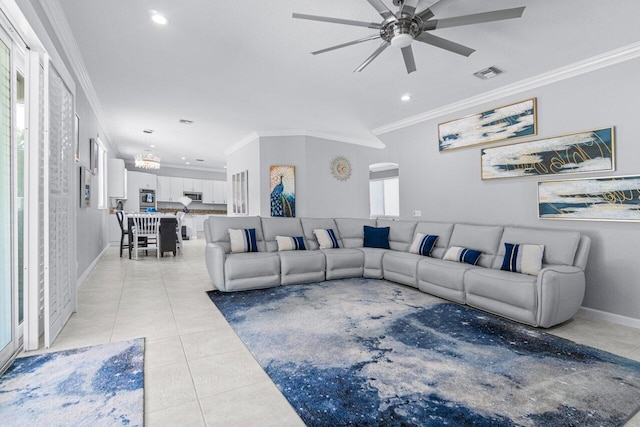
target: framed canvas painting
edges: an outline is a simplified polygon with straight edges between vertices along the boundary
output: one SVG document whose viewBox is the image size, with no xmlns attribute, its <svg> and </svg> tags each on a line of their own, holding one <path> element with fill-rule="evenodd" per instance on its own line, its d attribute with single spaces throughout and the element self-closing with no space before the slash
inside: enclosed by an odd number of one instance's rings
<svg viewBox="0 0 640 427">
<path fill-rule="evenodd" d="M 295 166 L 270 166 L 270 205 L 272 217 L 295 217 Z"/>
<path fill-rule="evenodd" d="M 615 148 L 613 127 L 591 130 L 555 137 L 491 148 L 481 149 L 481 176 L 483 180 L 505 178 L 545 175 L 585 173 L 592 172 L 611 171 L 615 170 L 614 156 Z"/>
<path fill-rule="evenodd" d="M 465 148 L 476 145 L 492 143 L 499 141 L 530 136 L 537 134 L 537 121 L 536 98 L 526 100 L 439 124 L 438 128 L 439 150 L 444 151 Z"/>
<path fill-rule="evenodd" d="M 544 181 L 538 183 L 538 206 L 539 218 L 544 219 L 619 221 L 640 221 L 640 175 L 624 176 L 576 179 L 557 181 Z"/>
</svg>

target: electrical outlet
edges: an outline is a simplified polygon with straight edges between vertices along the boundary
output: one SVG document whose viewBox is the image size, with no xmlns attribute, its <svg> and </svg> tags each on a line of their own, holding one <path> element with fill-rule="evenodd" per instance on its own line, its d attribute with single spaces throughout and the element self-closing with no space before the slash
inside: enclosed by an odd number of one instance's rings
<svg viewBox="0 0 640 427">
<path fill-rule="evenodd" d="M 421 210 L 414 210 L 413 213 L 413 217 L 421 217 L 422 215 L 422 214 Z"/>
</svg>

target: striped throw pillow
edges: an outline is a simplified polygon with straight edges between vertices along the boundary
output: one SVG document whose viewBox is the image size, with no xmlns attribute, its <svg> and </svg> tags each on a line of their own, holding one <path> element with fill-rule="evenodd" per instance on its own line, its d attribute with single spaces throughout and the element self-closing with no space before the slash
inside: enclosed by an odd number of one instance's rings
<svg viewBox="0 0 640 427">
<path fill-rule="evenodd" d="M 252 229 L 228 229 L 229 235 L 230 235 L 231 251 L 233 253 L 254 252 L 258 252 L 256 237 L 256 231 L 253 227 Z"/>
<path fill-rule="evenodd" d="M 320 249 L 325 249 L 338 248 L 340 247 L 335 233 L 333 229 L 314 229 L 313 232 L 318 242 Z"/>
<path fill-rule="evenodd" d="M 460 247 L 452 246 L 446 252 L 443 258 L 445 260 L 460 262 L 476 265 L 482 253 L 482 252 L 470 249 Z"/>
<path fill-rule="evenodd" d="M 501 268 L 502 270 L 521 273 L 530 275 L 537 276 L 542 267 L 542 261 L 544 249 L 544 245 L 518 244 L 505 243 L 505 254 Z"/>
<path fill-rule="evenodd" d="M 302 236 L 298 237 L 276 236 L 276 240 L 278 248 L 278 251 L 305 250 L 306 250 L 304 239 Z"/>
<path fill-rule="evenodd" d="M 409 249 L 409 253 L 420 254 L 429 257 L 436 243 L 438 236 L 432 235 L 426 235 L 422 233 L 417 233 Z"/>
</svg>

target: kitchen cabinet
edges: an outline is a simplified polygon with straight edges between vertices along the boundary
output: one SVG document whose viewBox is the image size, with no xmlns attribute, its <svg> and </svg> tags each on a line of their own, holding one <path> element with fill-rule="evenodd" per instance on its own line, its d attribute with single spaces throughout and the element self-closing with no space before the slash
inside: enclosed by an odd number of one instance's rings
<svg viewBox="0 0 640 427">
<path fill-rule="evenodd" d="M 202 180 L 199 179 L 185 178 L 183 180 L 183 191 L 186 192 L 191 192 L 202 193 L 203 189 Z"/>
<path fill-rule="evenodd" d="M 156 175 L 146 173 L 131 171 L 127 171 L 127 200 L 124 206 L 124 210 L 128 212 L 140 212 L 140 189 L 146 189 L 157 190 L 157 186 Z"/>
<path fill-rule="evenodd" d="M 213 181 L 214 187 L 214 191 L 213 203 L 218 204 L 227 204 L 227 185 L 226 181 Z"/>
<path fill-rule="evenodd" d="M 157 176 L 157 198 L 159 202 L 168 202 L 172 201 L 171 177 L 161 176 Z"/>
<path fill-rule="evenodd" d="M 180 197 L 183 197 L 184 185 L 184 179 L 179 177 L 171 177 L 171 201 L 177 202 Z"/>
<path fill-rule="evenodd" d="M 202 186 L 202 203 L 205 204 L 213 204 L 214 202 L 215 196 L 214 192 L 215 184 L 214 186 L 215 181 L 208 180 L 204 180 Z"/>
<path fill-rule="evenodd" d="M 109 158 L 107 164 L 107 174 L 108 178 L 107 185 L 108 197 L 119 199 L 127 199 L 127 172 L 124 161 L 121 159 Z"/>
<path fill-rule="evenodd" d="M 135 174 L 139 189 L 157 190 L 157 176 L 153 174 L 137 172 L 129 172 Z"/>
</svg>

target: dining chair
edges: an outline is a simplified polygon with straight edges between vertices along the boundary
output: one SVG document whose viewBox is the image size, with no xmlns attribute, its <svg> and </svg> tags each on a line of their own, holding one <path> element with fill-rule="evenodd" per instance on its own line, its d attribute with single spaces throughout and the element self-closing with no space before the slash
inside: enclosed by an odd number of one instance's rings
<svg viewBox="0 0 640 427">
<path fill-rule="evenodd" d="M 120 257 L 122 257 L 123 251 L 125 247 L 124 242 L 126 236 L 127 242 L 126 247 L 129 252 L 129 258 L 131 258 L 131 242 L 129 238 L 129 231 L 124 222 L 124 214 L 122 210 L 116 210 L 116 216 L 121 230 L 120 251 Z"/>
<path fill-rule="evenodd" d="M 182 252 L 182 229 L 183 219 L 185 215 L 185 212 L 177 212 L 176 215 L 177 222 L 176 235 L 177 235 L 176 246 L 180 251 L 181 254 Z"/>
<path fill-rule="evenodd" d="M 160 238 L 159 234 L 160 222 L 160 216 L 151 214 L 134 214 L 132 218 L 133 222 L 132 233 L 133 231 L 133 250 L 135 258 L 137 261 L 139 250 L 148 250 L 150 245 L 155 245 L 157 258 L 160 258 Z M 146 246 L 140 246 L 140 238 L 145 238 L 146 242 Z"/>
</svg>

